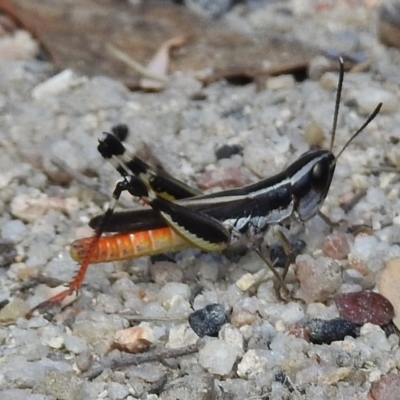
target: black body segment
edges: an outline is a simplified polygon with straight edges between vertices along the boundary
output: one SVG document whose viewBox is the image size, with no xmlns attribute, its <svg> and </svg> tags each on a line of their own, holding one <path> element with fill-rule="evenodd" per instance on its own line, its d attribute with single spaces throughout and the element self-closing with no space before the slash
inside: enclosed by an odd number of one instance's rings
<svg viewBox="0 0 400 400">
<path fill-rule="evenodd" d="M 165 172 L 152 167 L 139 158 L 129 153 L 117 136 L 109 133 L 103 133 L 103 137 L 99 141 L 98 149 L 100 153 L 105 159 L 109 159 L 121 157 L 123 161 L 123 164 L 117 162 L 115 166 L 118 172 L 124 177 L 130 176 L 140 180 L 150 187 L 155 192 L 162 197 L 172 200 L 177 200 L 186 198 L 201 194 L 201 192 L 191 187 L 171 176 Z M 141 197 L 141 195 L 134 194 L 135 189 L 129 192 L 135 196 Z M 136 184 L 132 182 L 132 187 Z"/>
<path fill-rule="evenodd" d="M 159 213 L 165 219 L 166 223 L 180 235 L 196 246 L 206 251 L 211 251 L 223 249 L 230 243 L 230 233 L 220 222 L 206 214 L 192 210 L 161 198 L 156 198 L 150 202 L 151 207 Z"/>
</svg>

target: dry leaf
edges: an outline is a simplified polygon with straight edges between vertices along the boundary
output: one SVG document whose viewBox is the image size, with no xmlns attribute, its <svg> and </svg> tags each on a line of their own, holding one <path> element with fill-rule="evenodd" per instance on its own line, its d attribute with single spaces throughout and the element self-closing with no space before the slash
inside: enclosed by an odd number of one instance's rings
<svg viewBox="0 0 400 400">
<path fill-rule="evenodd" d="M 221 22 L 215 23 L 190 13 L 185 7 L 179 6 L 171 2 L 148 0 L 137 5 L 115 0 L 68 0 L 45 0 L 37 1 L 15 0 L 0 0 L 0 7 L 36 37 L 49 54 L 56 67 L 63 70 L 69 68 L 89 76 L 106 75 L 121 80 L 131 87 L 138 88 L 141 75 L 133 72 L 131 67 L 117 57 L 111 56 L 108 50 L 111 46 L 134 60 L 141 65 L 146 65 L 160 49 L 160 53 L 152 63 L 160 65 L 159 57 L 165 64 L 171 43 L 166 44 L 165 39 L 194 37 L 175 57 L 170 59 L 169 71 L 192 71 L 199 72 L 199 79 L 207 83 L 223 78 L 234 80 L 244 79 L 261 81 L 269 74 L 275 74 L 305 71 L 311 59 L 319 52 L 315 49 L 297 42 L 265 38 L 257 41 L 249 35 L 237 31 Z"/>
</svg>

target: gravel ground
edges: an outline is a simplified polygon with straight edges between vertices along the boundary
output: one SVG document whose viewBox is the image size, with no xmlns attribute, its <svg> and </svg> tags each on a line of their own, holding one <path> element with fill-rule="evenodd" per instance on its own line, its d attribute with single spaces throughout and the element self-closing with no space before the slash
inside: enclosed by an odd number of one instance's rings
<svg viewBox="0 0 400 400">
<path fill-rule="evenodd" d="M 0 237 L 15 244 L 17 255 L 9 267 L 0 269 L 0 301 L 11 300 L 0 313 L 0 375 L 1 399 L 269 399 L 365 399 L 374 382 L 389 376 L 380 386 L 386 387 L 391 378 L 396 381 L 400 367 L 399 336 L 370 323 L 362 326 L 355 335 L 328 344 L 316 344 L 302 335 L 304 323 L 314 318 L 330 320 L 340 316 L 331 296 L 335 294 L 374 288 L 376 278 L 388 260 L 400 256 L 400 212 L 398 172 L 380 168 L 384 164 L 400 168 L 399 52 L 381 45 L 376 38 L 377 10 L 368 3 L 353 2 L 350 9 L 344 2 L 317 13 L 314 1 L 286 1 L 285 6 L 291 13 L 283 12 L 279 2 L 243 14 L 241 4 L 223 17 L 233 25 L 261 36 L 267 31 L 289 38 L 293 37 L 321 48 L 363 53 L 372 59 L 370 70 L 346 74 L 335 147 L 335 154 L 380 101 L 385 102 L 381 113 L 340 157 L 323 212 L 335 221 L 342 221 L 335 234 L 341 245 L 330 253 L 323 249 L 331 229 L 317 216 L 297 234 L 308 245 L 295 265 L 289 274 L 290 289 L 307 300 L 307 305 L 277 300 L 271 280 L 261 283 L 255 291 L 242 291 L 235 285 L 240 277 L 265 267 L 253 252 L 233 261 L 221 256 L 187 249 L 171 260 L 152 264 L 148 258 L 90 266 L 79 300 L 49 321 L 41 315 L 14 320 L 48 296 L 48 285 L 38 284 L 27 290 L 26 283 L 40 274 L 68 282 L 78 268 L 68 255 L 68 246 L 76 237 L 90 236 L 89 219 L 105 210 L 108 198 L 98 192 L 111 193 L 118 178 L 116 171 L 102 160 L 96 149 L 98 136 L 120 122 L 130 127 L 129 143 L 136 151 L 145 148 L 172 174 L 187 183 L 215 189 L 232 181 L 238 186 L 278 172 L 305 152 L 322 130 L 322 147 L 328 148 L 338 74 L 329 71 L 319 76 L 315 66 L 313 78 L 298 83 L 290 76 L 269 78 L 263 91 L 253 85 L 233 86 L 221 81 L 204 88 L 189 74 L 174 74 L 165 91 L 153 94 L 130 92 L 120 83 L 104 77 L 88 78 L 67 73 L 61 76 L 64 88 L 53 84 L 51 67 L 27 54 L 24 61 L 0 61 Z M 126 316 L 135 316 L 155 347 L 173 349 L 198 343 L 198 338 L 186 321 L 190 313 L 215 302 L 223 305 L 231 322 L 224 325 L 217 338 L 202 338 L 199 352 L 167 363 L 152 362 L 119 370 L 107 369 L 92 381 L 82 375 L 94 362 L 124 357 L 119 349 L 109 350 L 114 333 L 135 323 Z M 214 150 L 225 144 L 242 146 L 242 154 L 218 160 Z M 60 159 L 72 171 L 88 176 L 96 189 L 86 186 L 52 163 Z M 345 228 L 361 224 L 373 227 L 367 233 L 349 233 Z M 366 192 L 347 213 L 342 206 L 360 192 Z M 34 49 L 36 44 L 23 32 L 21 38 L 12 39 Z M 399 399 L 394 394 L 374 395 L 374 399 Z M 320 65 L 321 59 L 314 59 L 313 66 Z M 254 7 L 262 2 L 250 2 Z"/>
</svg>

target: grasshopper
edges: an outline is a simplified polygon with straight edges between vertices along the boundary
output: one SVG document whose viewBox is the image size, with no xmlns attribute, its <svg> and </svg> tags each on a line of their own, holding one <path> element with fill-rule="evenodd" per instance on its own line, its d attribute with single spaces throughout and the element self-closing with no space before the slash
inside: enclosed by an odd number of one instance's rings
<svg viewBox="0 0 400 400">
<path fill-rule="evenodd" d="M 99 141 L 98 149 L 103 158 L 111 162 L 123 178 L 116 186 L 109 206 L 105 214 L 92 219 L 89 224 L 96 231 L 93 237 L 78 240 L 71 244 L 71 257 L 80 263 L 80 268 L 75 278 L 64 291 L 44 302 L 30 311 L 29 316 L 35 310 L 60 301 L 80 288 L 89 264 L 100 262 L 127 259 L 181 250 L 190 247 L 196 247 L 207 252 L 221 251 L 241 240 L 246 240 L 272 271 L 287 295 L 291 295 L 284 282 L 289 265 L 293 260 L 289 257 L 282 275 L 276 270 L 268 257 L 263 254 L 261 247 L 266 230 L 271 226 L 296 222 L 304 223 L 318 214 L 324 217 L 320 209 L 328 194 L 338 159 L 350 144 L 378 114 L 382 104 L 378 105 L 364 123 L 349 139 L 335 157 L 333 151 L 344 73 L 343 61 L 340 59 L 340 70 L 329 150 L 318 149 L 306 152 L 280 173 L 246 186 L 210 194 L 203 194 L 171 176 L 152 167 L 128 151 L 117 134 L 105 133 Z M 133 196 L 137 197 L 147 206 L 143 209 L 120 212 L 113 211 L 123 191 L 127 191 Z M 284 246 L 290 254 L 290 245 L 286 238 L 279 234 Z M 107 236 L 102 233 L 113 233 Z"/>
</svg>

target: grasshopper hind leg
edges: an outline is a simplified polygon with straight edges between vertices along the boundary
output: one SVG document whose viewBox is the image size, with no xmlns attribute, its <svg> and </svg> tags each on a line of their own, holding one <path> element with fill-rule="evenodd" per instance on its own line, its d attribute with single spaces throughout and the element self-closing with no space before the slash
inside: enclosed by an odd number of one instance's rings
<svg viewBox="0 0 400 400">
<path fill-rule="evenodd" d="M 261 245 L 262 245 L 263 237 L 258 237 L 253 243 L 253 249 L 264 262 L 271 271 L 277 280 L 278 285 L 276 288 L 276 294 L 279 300 L 286 301 L 298 301 L 303 302 L 303 300 L 294 296 L 293 295 L 287 286 L 285 281 L 290 265 L 295 262 L 295 259 L 298 253 L 292 246 L 289 240 L 284 234 L 283 232 L 278 231 L 274 234 L 276 234 L 284 252 L 286 256 L 285 262 L 283 266 L 283 271 L 282 275 L 277 269 L 276 266 L 276 262 L 272 261 L 270 257 L 263 253 Z M 281 294 L 281 289 L 284 295 L 283 297 Z"/>
<path fill-rule="evenodd" d="M 268 256 L 267 256 L 263 253 L 260 245 L 256 245 L 252 248 L 264 262 L 270 270 L 271 270 L 278 282 L 278 286 L 276 289 L 276 294 L 280 301 L 281 300 L 294 300 L 294 299 L 283 278 L 279 272 L 277 270 Z M 285 298 L 282 297 L 280 292 L 282 288 L 283 291 L 285 296 Z"/>
</svg>

